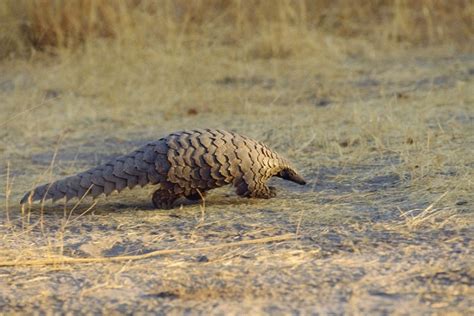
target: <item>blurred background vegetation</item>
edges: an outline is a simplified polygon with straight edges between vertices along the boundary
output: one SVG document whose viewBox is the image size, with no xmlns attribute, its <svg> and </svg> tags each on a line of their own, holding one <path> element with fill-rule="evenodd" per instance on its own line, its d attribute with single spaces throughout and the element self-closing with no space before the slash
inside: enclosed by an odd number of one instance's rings
<svg viewBox="0 0 474 316">
<path fill-rule="evenodd" d="M 330 42 L 347 40 L 364 42 L 379 48 L 391 49 L 432 45 L 448 45 L 460 50 L 472 50 L 474 34 L 474 2 L 470 0 L 375 0 L 361 1 L 339 0 L 257 0 L 253 1 L 233 0 L 122 0 L 118 1 L 102 0 L 5 0 L 0 2 L 0 58 L 15 58 L 21 56 L 29 56 L 36 51 L 53 51 L 58 48 L 76 49 L 99 37 L 119 43 L 121 47 L 159 45 L 172 50 L 182 48 L 191 49 L 199 47 L 231 47 L 244 52 L 247 58 L 285 58 L 296 53 L 315 51 Z"/>
</svg>

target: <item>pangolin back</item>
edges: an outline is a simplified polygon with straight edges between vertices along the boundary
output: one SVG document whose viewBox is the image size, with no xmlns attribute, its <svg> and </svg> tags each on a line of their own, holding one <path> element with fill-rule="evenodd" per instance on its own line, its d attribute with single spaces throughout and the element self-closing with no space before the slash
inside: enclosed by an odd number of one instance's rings
<svg viewBox="0 0 474 316">
<path fill-rule="evenodd" d="M 266 181 L 273 175 L 305 185 L 304 179 L 291 168 L 288 161 L 261 143 L 241 135 L 221 130 L 205 129 L 207 130 L 191 130 L 172 133 L 154 142 L 149 143 L 127 155 L 118 157 L 105 164 L 49 184 L 42 185 L 25 194 L 20 203 L 51 199 L 55 201 L 65 197 L 67 200 L 87 196 L 97 197 L 102 194 L 108 195 L 115 191 L 120 192 L 127 187 L 131 189 L 138 185 L 159 184 L 159 188 L 155 193 L 153 200 L 156 206 L 163 208 L 171 207 L 173 201 L 180 197 L 196 198 L 211 189 L 233 183 L 240 196 L 268 198 L 274 195 L 273 190 L 266 185 Z"/>
</svg>

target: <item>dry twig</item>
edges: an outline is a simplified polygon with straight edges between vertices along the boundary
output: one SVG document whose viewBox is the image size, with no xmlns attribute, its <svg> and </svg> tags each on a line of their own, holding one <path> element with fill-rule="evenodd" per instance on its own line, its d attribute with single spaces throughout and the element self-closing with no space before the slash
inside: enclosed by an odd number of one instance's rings
<svg viewBox="0 0 474 316">
<path fill-rule="evenodd" d="M 257 244 L 270 243 L 296 239 L 296 235 L 292 234 L 286 234 L 277 236 L 249 240 L 245 240 L 236 242 L 224 243 L 208 246 L 179 249 L 169 249 L 159 250 L 140 255 L 121 256 L 109 257 L 83 258 L 60 257 L 30 260 L 8 261 L 0 261 L 0 267 L 17 266 L 40 266 L 64 264 L 98 263 L 126 261 L 134 261 L 141 260 L 164 255 L 168 255 L 191 252 L 207 251 L 211 250 Z"/>
</svg>

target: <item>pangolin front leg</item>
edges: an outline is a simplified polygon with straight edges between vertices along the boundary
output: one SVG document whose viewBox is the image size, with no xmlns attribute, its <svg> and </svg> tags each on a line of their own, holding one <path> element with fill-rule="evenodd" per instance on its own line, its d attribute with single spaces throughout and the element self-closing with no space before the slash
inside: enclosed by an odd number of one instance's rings
<svg viewBox="0 0 474 316">
<path fill-rule="evenodd" d="M 261 183 L 257 185 L 256 184 L 250 185 L 243 181 L 236 186 L 236 191 L 237 195 L 244 197 L 251 198 L 270 199 L 276 196 L 276 190 L 274 187 L 266 185 L 265 183 Z"/>
<path fill-rule="evenodd" d="M 271 198 L 276 197 L 276 188 L 272 186 L 270 186 L 264 185 L 266 186 L 262 186 L 260 189 L 253 191 L 250 197 L 258 198 L 267 199 Z"/>
</svg>

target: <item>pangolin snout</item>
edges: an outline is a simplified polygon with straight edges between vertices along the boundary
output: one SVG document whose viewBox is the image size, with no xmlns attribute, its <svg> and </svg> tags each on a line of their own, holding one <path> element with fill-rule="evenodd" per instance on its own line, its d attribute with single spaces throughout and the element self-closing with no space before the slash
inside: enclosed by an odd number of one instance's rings
<svg viewBox="0 0 474 316">
<path fill-rule="evenodd" d="M 281 178 L 287 180 L 294 182 L 301 185 L 305 185 L 307 183 L 304 178 L 291 168 L 285 168 L 276 175 L 276 176 Z"/>
</svg>

